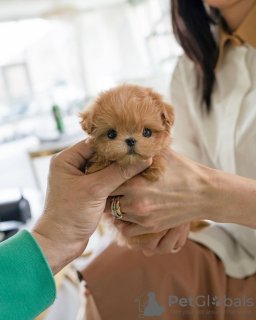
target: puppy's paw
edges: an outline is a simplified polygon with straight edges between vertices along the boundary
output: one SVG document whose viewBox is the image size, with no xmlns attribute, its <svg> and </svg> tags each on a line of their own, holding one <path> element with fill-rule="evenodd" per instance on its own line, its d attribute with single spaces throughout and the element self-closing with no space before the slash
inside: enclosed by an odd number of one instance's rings
<svg viewBox="0 0 256 320">
<path fill-rule="evenodd" d="M 88 167 L 87 168 L 86 173 L 89 174 L 99 171 L 105 168 L 105 165 L 100 163 L 89 163 Z"/>
<path fill-rule="evenodd" d="M 157 181 L 161 175 L 161 173 L 159 169 L 157 168 L 153 168 L 149 167 L 149 168 L 142 172 L 141 175 L 145 177 L 147 179 L 153 181 Z"/>
</svg>

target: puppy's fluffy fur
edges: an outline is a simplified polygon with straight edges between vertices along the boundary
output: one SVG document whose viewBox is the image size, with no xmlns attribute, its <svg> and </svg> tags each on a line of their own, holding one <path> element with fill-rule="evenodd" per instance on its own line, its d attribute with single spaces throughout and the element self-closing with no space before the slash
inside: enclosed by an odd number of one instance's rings
<svg viewBox="0 0 256 320">
<path fill-rule="evenodd" d="M 81 123 L 83 130 L 90 135 L 95 152 L 91 159 L 87 169 L 87 173 L 92 173 L 98 171 L 115 162 L 119 165 L 122 171 L 127 171 L 131 165 L 150 157 L 154 158 L 151 166 L 140 174 L 151 181 L 158 180 L 164 173 L 166 169 L 166 165 L 163 155 L 170 146 L 172 141 L 171 136 L 171 129 L 174 123 L 174 110 L 171 105 L 165 102 L 162 96 L 151 89 L 138 86 L 126 84 L 104 92 L 100 93 L 99 97 L 94 101 L 90 107 L 80 114 L 82 119 Z M 123 236 L 113 227 L 111 228 L 116 231 L 119 244 L 135 244 L 149 241 L 149 237 L 154 237 L 154 234 L 149 234 L 128 238 Z M 197 231 L 204 227 L 206 223 L 198 221 L 191 223 L 191 230 Z M 108 221 L 112 222 L 112 215 L 106 216 Z"/>
</svg>

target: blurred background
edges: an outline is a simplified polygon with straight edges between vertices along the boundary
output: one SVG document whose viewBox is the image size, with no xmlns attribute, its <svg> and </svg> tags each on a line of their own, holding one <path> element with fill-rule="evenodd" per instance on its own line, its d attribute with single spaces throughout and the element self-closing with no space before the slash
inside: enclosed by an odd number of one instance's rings
<svg viewBox="0 0 256 320">
<path fill-rule="evenodd" d="M 168 88 L 178 56 L 182 54 L 182 50 L 176 42 L 172 33 L 170 15 L 170 0 L 4 0 L 0 0 L 0 214 L 0 241 L 9 237 L 20 228 L 30 229 L 36 219 L 42 212 L 47 180 L 49 162 L 52 155 L 79 141 L 85 137 L 79 125 L 78 112 L 87 107 L 91 100 L 101 91 L 125 82 L 149 86 L 168 97 Z M 96 242 L 97 234 L 90 242 L 90 252 Z M 10 216 L 10 207 L 6 205 L 12 205 L 13 210 Z M 22 204 L 25 209 L 21 210 Z M 76 318 L 67 317 L 71 320 Z"/>
<path fill-rule="evenodd" d="M 45 190 L 46 180 L 43 166 L 36 177 L 29 161 L 29 151 L 44 151 L 48 149 L 59 149 L 66 144 L 71 144 L 83 135 L 79 126 L 77 113 L 88 105 L 89 101 L 101 91 L 125 82 L 129 82 L 153 87 L 167 96 L 172 72 L 178 57 L 182 52 L 174 38 L 171 28 L 169 0 L 29 0 L 0 0 L 0 176 L 0 187 L 38 188 L 41 183 L 41 190 Z M 53 112 L 61 117 L 58 131 Z M 53 105 L 57 105 L 57 110 L 53 110 Z M 33 160 L 37 166 L 37 160 L 35 156 Z"/>
</svg>

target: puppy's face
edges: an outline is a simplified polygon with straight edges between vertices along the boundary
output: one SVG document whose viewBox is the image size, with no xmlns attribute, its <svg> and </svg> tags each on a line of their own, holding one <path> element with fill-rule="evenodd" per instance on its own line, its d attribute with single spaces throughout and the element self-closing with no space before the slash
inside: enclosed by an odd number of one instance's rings
<svg viewBox="0 0 256 320">
<path fill-rule="evenodd" d="M 115 161 L 122 165 L 133 164 L 144 159 L 157 155 L 163 148 L 170 144 L 170 131 L 174 121 L 174 117 L 173 108 L 163 101 L 162 96 L 156 93 L 151 89 L 132 85 L 123 85 L 105 92 L 101 93 L 98 98 L 92 105 L 81 114 L 82 119 L 81 124 L 83 129 L 90 135 L 93 140 L 96 153 L 101 156 L 110 161 Z"/>
</svg>

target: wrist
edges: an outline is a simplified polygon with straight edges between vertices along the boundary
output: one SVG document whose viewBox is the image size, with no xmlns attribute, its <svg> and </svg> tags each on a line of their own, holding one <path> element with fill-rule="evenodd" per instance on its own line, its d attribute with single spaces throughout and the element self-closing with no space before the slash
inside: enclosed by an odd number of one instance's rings
<svg viewBox="0 0 256 320">
<path fill-rule="evenodd" d="M 213 215 L 214 219 L 210 219 L 216 222 L 223 223 L 233 223 L 242 225 L 256 229 L 256 223 L 254 217 L 256 202 L 256 181 L 252 179 L 247 178 L 236 175 L 218 170 L 215 170 L 214 178 L 217 192 L 216 201 L 216 205 L 217 209 Z"/>
<path fill-rule="evenodd" d="M 209 220 L 213 221 L 218 222 L 221 205 L 222 197 L 221 198 L 222 192 L 222 185 L 220 171 L 203 166 L 199 165 L 200 171 L 200 188 L 199 186 L 201 198 L 199 201 L 201 202 L 199 213 L 197 218 L 201 220 Z"/>
<path fill-rule="evenodd" d="M 66 231 L 66 230 L 58 226 L 53 222 L 45 221 L 48 219 L 41 218 L 31 233 L 34 237 L 38 243 L 42 250 L 48 262 L 53 274 L 56 274 L 67 265 L 82 254 L 86 247 L 89 239 L 85 239 L 81 242 L 82 241 L 75 241 L 67 236 L 72 231 L 70 230 Z"/>
</svg>

